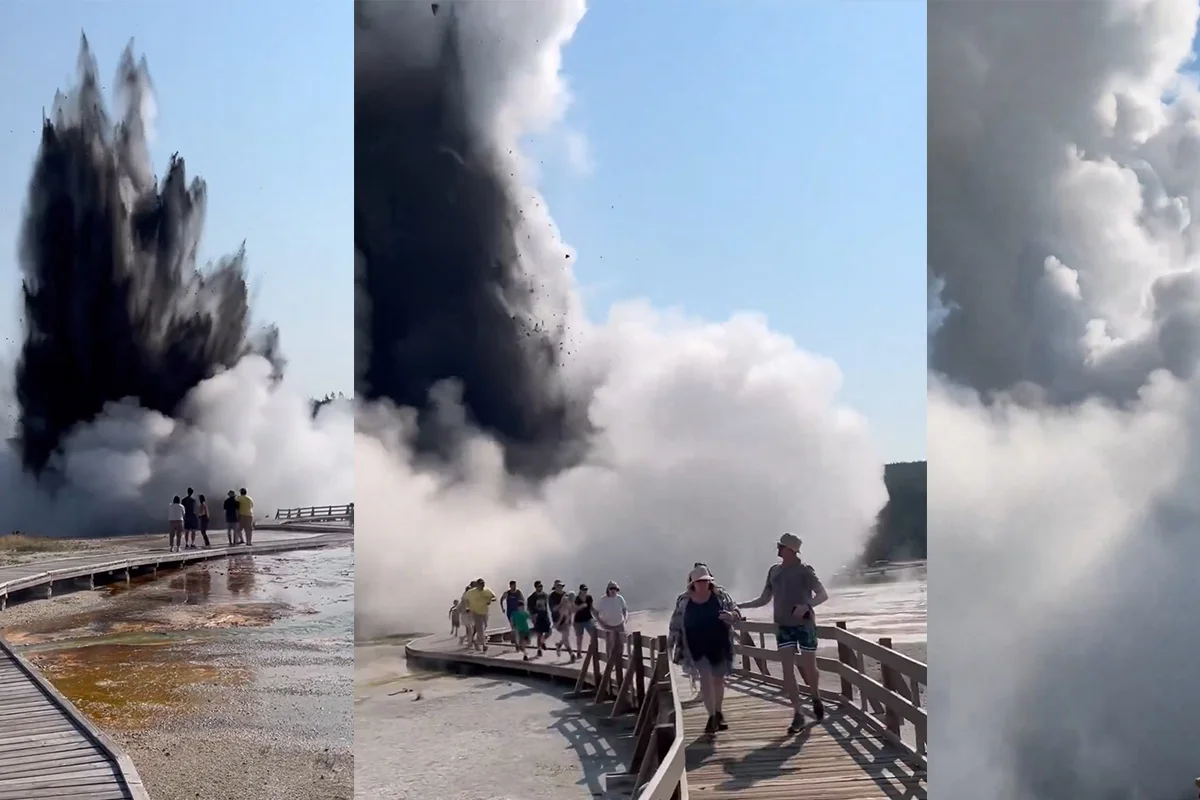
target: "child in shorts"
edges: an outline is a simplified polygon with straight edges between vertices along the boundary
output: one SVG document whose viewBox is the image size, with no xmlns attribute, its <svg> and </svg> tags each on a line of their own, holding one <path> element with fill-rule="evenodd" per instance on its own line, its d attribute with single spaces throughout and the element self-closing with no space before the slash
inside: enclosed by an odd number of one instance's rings
<svg viewBox="0 0 1200 800">
<path fill-rule="evenodd" d="M 458 635 L 461 622 L 461 614 L 458 600 L 453 600 L 449 612 L 449 617 L 451 625 L 451 635 Z"/>
<path fill-rule="evenodd" d="M 514 640 L 517 651 L 523 654 L 523 661 L 529 661 L 530 657 L 526 651 L 531 638 L 531 616 L 526 609 L 524 601 L 518 599 L 515 603 L 515 608 L 510 619 L 514 634 Z"/>
</svg>

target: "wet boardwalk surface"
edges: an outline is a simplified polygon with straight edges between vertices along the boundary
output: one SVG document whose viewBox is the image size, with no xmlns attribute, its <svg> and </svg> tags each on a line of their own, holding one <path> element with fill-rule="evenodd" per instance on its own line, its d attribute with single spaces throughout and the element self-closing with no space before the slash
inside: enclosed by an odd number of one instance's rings
<svg viewBox="0 0 1200 800">
<path fill-rule="evenodd" d="M 135 772 L 127 777 L 117 755 L 89 731 L 89 727 L 69 704 L 65 704 L 32 675 L 7 647 L 0 645 L 0 800 L 40 800 L 52 798 L 59 800 L 123 800 L 127 798 L 144 798 Z"/>
</svg>

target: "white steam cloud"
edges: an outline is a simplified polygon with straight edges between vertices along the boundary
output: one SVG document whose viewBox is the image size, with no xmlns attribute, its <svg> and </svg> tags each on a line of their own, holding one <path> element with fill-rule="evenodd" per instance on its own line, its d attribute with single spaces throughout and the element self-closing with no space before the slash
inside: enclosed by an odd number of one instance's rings
<svg viewBox="0 0 1200 800">
<path fill-rule="evenodd" d="M 139 406 L 132 400 L 110 404 L 98 418 L 73 430 L 64 441 L 54 491 L 35 482 L 23 469 L 17 448 L 0 445 L 0 532 L 19 531 L 58 537 L 85 535 L 165 532 L 167 507 L 173 495 L 182 495 L 188 486 L 207 497 L 215 515 L 227 491 L 245 486 L 255 499 L 257 514 L 272 513 L 275 508 L 350 502 L 354 497 L 353 412 L 348 402 L 326 404 L 314 421 L 309 400 L 271 381 L 271 364 L 257 356 L 247 356 L 234 367 L 199 384 L 186 399 L 178 421 Z"/>
<path fill-rule="evenodd" d="M 940 796 L 1017 800 L 1183 798 L 1200 768 L 1200 637 L 1195 634 L 1200 554 L 1200 406 L 1196 372 L 1200 351 L 1200 232 L 1190 212 L 1200 200 L 1200 92 L 1188 70 L 1200 6 L 1193 0 L 1140 0 L 1136 2 L 935 2 L 929 12 L 929 239 L 932 327 L 929 407 L 931 606 L 931 782 Z"/>
<path fill-rule="evenodd" d="M 827 573 L 856 557 L 886 496 L 880 459 L 873 449 L 864 420 L 838 403 L 841 375 L 832 361 L 809 354 L 750 313 L 715 324 L 633 301 L 615 306 L 602 324 L 586 320 L 570 274 L 563 267 L 566 252 L 517 146 L 530 131 L 555 131 L 569 103 L 560 54 L 585 13 L 582 1 L 555 3 L 481 3 L 458 5 L 467 84 L 477 120 L 501 153 L 513 153 L 513 192 L 523 205 L 522 254 L 525 269 L 554 286 L 564 281 L 572 338 L 565 379 L 598 386 L 591 414 L 602 432 L 588 461 L 535 487 L 521 486 L 505 474 L 498 445 L 476 433 L 464 451 L 458 482 L 410 469 L 408 424 L 404 410 L 361 408 L 356 448 L 357 548 L 356 619 L 362 636 L 442 626 L 447 606 L 471 579 L 482 576 L 495 586 L 513 578 L 526 587 L 533 578 L 592 584 L 615 578 L 634 605 L 664 604 L 677 594 L 693 561 L 706 560 L 728 586 L 756 592 L 782 532 L 792 530 L 804 537 L 806 558 Z M 403 25 L 407 4 L 379 4 L 396 17 L 396 41 L 410 53 L 434 52 L 436 17 Z M 456 413 L 450 397 L 444 413 Z"/>
</svg>

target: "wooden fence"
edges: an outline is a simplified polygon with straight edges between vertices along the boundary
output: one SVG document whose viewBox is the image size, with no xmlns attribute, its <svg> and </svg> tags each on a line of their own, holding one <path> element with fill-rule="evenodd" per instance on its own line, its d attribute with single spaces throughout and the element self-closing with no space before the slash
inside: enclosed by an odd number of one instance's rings
<svg viewBox="0 0 1200 800">
<path fill-rule="evenodd" d="M 353 524 L 354 520 L 354 502 L 343 505 L 336 505 L 316 506 L 282 509 L 277 509 L 274 520 L 282 524 L 318 522 L 346 521 Z"/>
</svg>

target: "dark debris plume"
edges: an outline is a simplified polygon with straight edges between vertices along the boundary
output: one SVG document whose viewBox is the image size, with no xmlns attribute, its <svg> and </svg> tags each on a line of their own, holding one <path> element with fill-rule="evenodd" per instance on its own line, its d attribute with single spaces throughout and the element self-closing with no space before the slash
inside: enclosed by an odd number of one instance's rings
<svg viewBox="0 0 1200 800">
<path fill-rule="evenodd" d="M 279 379 L 284 368 L 275 327 L 252 333 L 243 248 L 201 271 L 195 265 L 206 205 L 206 186 L 198 177 L 188 184 L 183 158 L 173 155 L 160 185 L 153 175 L 143 112 L 152 88 L 145 60 L 135 61 L 131 42 L 122 55 L 115 86 L 121 118 L 114 123 L 108 115 L 94 59 L 85 36 L 81 41 L 77 85 L 67 94 L 57 94 L 50 116 L 44 120 L 41 143 L 33 169 L 18 250 L 23 278 L 24 339 L 14 381 L 19 409 L 18 440 L 25 469 L 42 476 L 71 428 L 94 419 L 107 403 L 133 397 L 145 408 L 177 418 L 185 397 L 200 382 L 252 353 L 267 357 Z"/>
<path fill-rule="evenodd" d="M 404 52 L 403 42 L 380 43 L 388 34 L 372 20 L 372 0 L 358 0 L 356 7 L 355 158 L 355 234 L 357 263 L 356 354 L 356 395 L 367 400 L 384 399 L 418 411 L 417 451 L 438 460 L 453 461 L 461 427 L 446 423 L 433 398 L 440 383 L 452 384 L 468 422 L 494 436 L 503 445 L 508 471 L 532 478 L 545 477 L 580 461 L 593 430 L 588 418 L 589 392 L 573 394 L 563 388 L 559 365 L 565 336 L 564 325 L 546 321 L 532 322 L 539 285 L 519 263 L 517 243 L 523 226 L 509 169 L 472 121 L 461 56 L 467 47 L 458 22 L 464 3 L 433 3 L 427 11 L 443 22 L 439 54 L 428 64 Z"/>
</svg>

